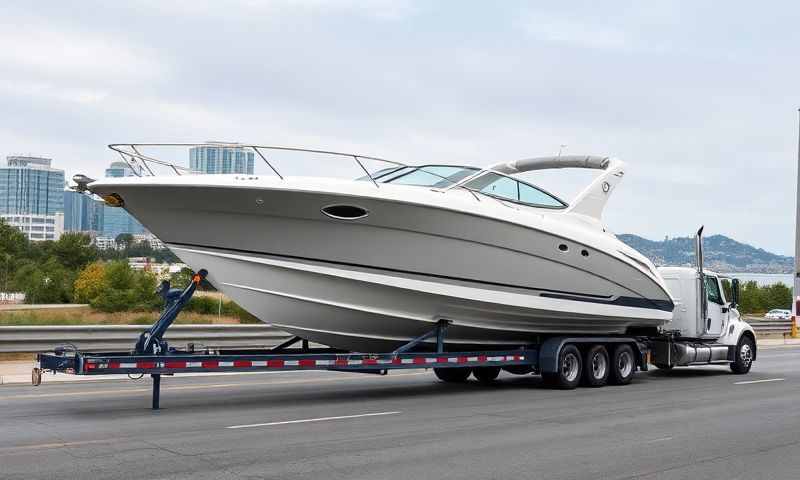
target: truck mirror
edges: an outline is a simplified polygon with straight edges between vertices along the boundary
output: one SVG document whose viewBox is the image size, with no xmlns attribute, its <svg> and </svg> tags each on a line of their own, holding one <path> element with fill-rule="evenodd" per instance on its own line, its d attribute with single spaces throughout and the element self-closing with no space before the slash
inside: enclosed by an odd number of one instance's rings
<svg viewBox="0 0 800 480">
<path fill-rule="evenodd" d="M 732 296 L 731 303 L 731 308 L 735 308 L 739 306 L 740 290 L 740 283 L 739 279 L 733 278 L 731 284 L 731 292 Z"/>
</svg>

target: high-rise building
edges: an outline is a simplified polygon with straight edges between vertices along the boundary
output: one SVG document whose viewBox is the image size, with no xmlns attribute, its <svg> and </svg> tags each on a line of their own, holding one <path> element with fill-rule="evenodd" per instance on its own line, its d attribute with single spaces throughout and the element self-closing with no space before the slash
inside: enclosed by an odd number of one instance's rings
<svg viewBox="0 0 800 480">
<path fill-rule="evenodd" d="M 63 203 L 64 171 L 51 167 L 52 160 L 47 158 L 20 156 L 8 156 L 7 165 L 0 167 L 0 215 L 7 223 L 20 229 L 32 241 L 57 240 L 63 231 Z"/>
<path fill-rule="evenodd" d="M 103 204 L 102 211 L 102 226 L 101 230 L 103 236 L 115 238 L 120 234 L 141 234 L 145 233 L 145 228 L 132 216 L 122 208 Z M 121 177 L 134 176 L 133 172 L 126 162 L 112 162 L 105 172 L 106 177 Z"/>
<path fill-rule="evenodd" d="M 100 233 L 103 229 L 103 225 L 104 209 L 103 202 L 96 200 L 89 195 L 71 190 L 64 190 L 64 230 L 75 232 L 87 232 Z"/>
<path fill-rule="evenodd" d="M 116 161 L 111 163 L 105 171 L 105 177 L 125 177 L 134 175 L 133 171 L 129 165 L 125 162 L 120 161 Z"/>
<path fill-rule="evenodd" d="M 190 148 L 190 169 L 198 173 L 217 174 L 229 174 L 233 173 L 248 174 L 254 174 L 254 153 L 251 149 L 247 149 L 237 146 L 228 146 L 210 144 Z"/>
</svg>

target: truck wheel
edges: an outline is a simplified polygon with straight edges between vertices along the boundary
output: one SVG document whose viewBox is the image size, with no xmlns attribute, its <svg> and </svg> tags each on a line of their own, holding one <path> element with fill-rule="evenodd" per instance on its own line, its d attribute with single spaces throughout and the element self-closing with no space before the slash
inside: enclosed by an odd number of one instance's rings
<svg viewBox="0 0 800 480">
<path fill-rule="evenodd" d="M 434 373 L 440 381 L 451 383 L 464 383 L 472 372 L 472 368 L 464 368 L 460 367 L 458 368 L 434 368 Z"/>
<path fill-rule="evenodd" d="M 499 375 L 500 371 L 500 367 L 477 367 L 472 370 L 473 376 L 481 383 L 488 384 L 494 381 Z"/>
<path fill-rule="evenodd" d="M 742 335 L 736 349 L 735 360 L 730 365 L 732 372 L 736 374 L 746 374 L 751 370 L 755 347 L 753 339 L 748 335 Z"/>
<path fill-rule="evenodd" d="M 592 387 L 598 387 L 606 385 L 609 375 L 610 365 L 608 351 L 603 345 L 595 345 L 588 350 L 585 358 L 584 367 L 584 379 L 585 385 Z"/>
<path fill-rule="evenodd" d="M 561 349 L 558 359 L 558 371 L 554 373 L 550 372 L 543 373 L 542 375 L 545 382 L 557 388 L 566 389 L 573 389 L 577 387 L 581 380 L 582 368 L 581 354 L 576 346 L 572 344 L 568 344 Z"/>
<path fill-rule="evenodd" d="M 619 344 L 614 350 L 611 363 L 611 368 L 609 374 L 609 383 L 616 385 L 625 385 L 631 382 L 636 368 L 634 352 L 630 345 L 624 344 Z"/>
</svg>

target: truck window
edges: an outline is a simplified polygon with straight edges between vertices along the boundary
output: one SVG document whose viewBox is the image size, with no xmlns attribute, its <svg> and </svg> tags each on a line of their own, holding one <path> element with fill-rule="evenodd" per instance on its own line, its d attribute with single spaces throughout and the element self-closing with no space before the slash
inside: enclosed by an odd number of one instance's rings
<svg viewBox="0 0 800 480">
<path fill-rule="evenodd" d="M 719 288 L 719 285 L 716 277 L 710 276 L 705 276 L 705 281 L 708 301 L 718 304 L 722 305 L 723 303 Z"/>
</svg>

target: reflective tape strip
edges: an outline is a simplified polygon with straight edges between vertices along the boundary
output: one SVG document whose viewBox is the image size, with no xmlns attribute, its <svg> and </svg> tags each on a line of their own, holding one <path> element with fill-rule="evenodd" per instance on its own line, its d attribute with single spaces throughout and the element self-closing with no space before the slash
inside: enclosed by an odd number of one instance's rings
<svg viewBox="0 0 800 480">
<path fill-rule="evenodd" d="M 252 361 L 251 364 L 251 366 L 256 367 L 266 367 L 268 362 L 266 361 Z"/>
<path fill-rule="evenodd" d="M 283 365 L 286 366 L 299 366 L 299 361 L 297 360 L 285 360 L 287 361 L 283 361 Z"/>
<path fill-rule="evenodd" d="M 202 362 L 186 362 L 186 367 L 189 368 L 198 368 L 202 367 Z"/>
<path fill-rule="evenodd" d="M 234 362 L 225 361 L 221 361 L 216 365 L 219 367 L 232 367 L 234 366 Z"/>
</svg>

